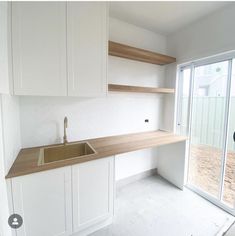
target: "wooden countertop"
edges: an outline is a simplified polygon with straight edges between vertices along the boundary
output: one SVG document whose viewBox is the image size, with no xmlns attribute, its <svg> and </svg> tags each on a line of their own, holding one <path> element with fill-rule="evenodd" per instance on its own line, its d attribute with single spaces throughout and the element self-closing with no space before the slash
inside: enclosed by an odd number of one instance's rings
<svg viewBox="0 0 235 236">
<path fill-rule="evenodd" d="M 89 142 L 92 147 L 96 150 L 96 153 L 83 158 L 75 158 L 42 165 L 38 165 L 39 152 L 41 147 L 37 147 L 21 149 L 6 178 L 9 178 L 52 169 L 75 164 L 89 161 L 118 154 L 159 146 L 183 141 L 187 139 L 187 137 L 176 135 L 172 133 L 167 132 L 158 130 L 158 131 L 145 132 L 114 136 L 111 136 L 93 139 L 78 141 L 81 142 Z M 49 146 L 55 146 L 54 144 Z M 42 146 L 45 147 L 50 147 L 48 146 Z"/>
</svg>

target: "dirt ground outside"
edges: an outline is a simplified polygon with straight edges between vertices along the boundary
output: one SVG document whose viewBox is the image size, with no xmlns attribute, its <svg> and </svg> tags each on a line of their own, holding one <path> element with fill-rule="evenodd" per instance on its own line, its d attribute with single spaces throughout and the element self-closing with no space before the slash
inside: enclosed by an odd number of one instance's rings
<svg viewBox="0 0 235 236">
<path fill-rule="evenodd" d="M 219 183 L 221 171 L 221 164 L 222 152 L 218 149 L 210 146 L 202 145 L 191 145 L 190 157 L 189 164 L 189 182 L 194 185 L 211 194 L 217 197 L 219 193 Z M 224 187 L 223 202 L 233 208 L 235 201 L 235 152 L 228 152 L 226 164 Z"/>
</svg>

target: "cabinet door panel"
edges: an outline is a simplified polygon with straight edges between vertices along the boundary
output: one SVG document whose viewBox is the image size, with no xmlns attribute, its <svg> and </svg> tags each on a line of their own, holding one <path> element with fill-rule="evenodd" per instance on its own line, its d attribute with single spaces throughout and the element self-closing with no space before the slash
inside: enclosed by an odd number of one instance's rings
<svg viewBox="0 0 235 236">
<path fill-rule="evenodd" d="M 68 16 L 68 94 L 71 96 L 81 96 L 92 97 L 105 95 L 107 88 L 107 74 L 106 69 L 107 65 L 107 14 L 106 3 L 98 2 L 69 2 L 67 14 Z"/>
<path fill-rule="evenodd" d="M 0 2 L 0 94 L 3 93 L 9 93 L 9 73 L 8 52 L 8 35 L 8 9 L 8 2 Z"/>
<path fill-rule="evenodd" d="M 72 167 L 73 195 L 73 218 L 74 232 L 79 231 L 84 229 L 95 224 L 112 216 L 113 212 L 113 186 L 114 182 L 113 175 L 113 157 L 92 161 L 85 163 L 79 164 Z"/>
<path fill-rule="evenodd" d="M 14 93 L 17 95 L 48 95 L 46 96 L 66 95 L 67 91 L 66 72 L 66 4 L 62 2 L 14 2 L 12 5 L 12 31 L 13 65 L 14 89 Z"/>
<path fill-rule="evenodd" d="M 14 178 L 12 180 L 12 188 L 14 211 L 16 214 L 20 214 L 23 218 L 23 224 L 21 228 L 17 229 L 17 236 L 69 236 L 72 232 L 72 216 L 71 195 L 72 197 L 71 188 L 71 166 L 57 169 L 28 175 Z"/>
</svg>

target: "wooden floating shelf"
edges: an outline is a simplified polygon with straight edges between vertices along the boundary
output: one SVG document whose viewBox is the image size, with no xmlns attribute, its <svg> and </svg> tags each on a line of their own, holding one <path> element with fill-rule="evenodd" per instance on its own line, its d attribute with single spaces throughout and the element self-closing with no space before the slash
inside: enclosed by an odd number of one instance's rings
<svg viewBox="0 0 235 236">
<path fill-rule="evenodd" d="M 176 91 L 173 89 L 168 88 L 164 88 L 146 87 L 134 86 L 124 85 L 110 84 L 108 85 L 108 89 L 109 91 L 122 92 L 127 92 L 144 93 L 159 93 L 172 94 Z"/>
<path fill-rule="evenodd" d="M 154 64 L 160 65 L 164 65 L 176 62 L 176 58 L 169 56 L 161 54 L 146 50 L 118 43 L 110 41 L 109 42 L 109 55 L 125 58 L 138 61 Z"/>
</svg>

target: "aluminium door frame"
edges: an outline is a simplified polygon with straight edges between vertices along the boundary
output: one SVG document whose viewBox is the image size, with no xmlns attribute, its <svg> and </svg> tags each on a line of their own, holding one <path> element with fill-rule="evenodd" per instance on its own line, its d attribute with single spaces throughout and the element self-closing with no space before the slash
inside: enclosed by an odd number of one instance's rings
<svg viewBox="0 0 235 236">
<path fill-rule="evenodd" d="M 233 59 L 229 59 L 228 62 L 228 71 L 227 80 L 226 95 L 225 114 L 223 138 L 224 145 L 223 146 L 223 150 L 221 162 L 221 166 L 222 170 L 221 169 L 220 184 L 219 199 L 222 203 L 223 201 L 223 195 L 225 174 L 226 168 L 227 152 L 228 134 L 229 119 L 230 113 L 230 106 L 231 96 L 230 98 L 231 90 L 232 72 L 232 64 Z M 234 206 L 233 207 L 234 209 Z"/>
<path fill-rule="evenodd" d="M 178 88 L 179 90 L 177 96 L 177 116 L 176 123 L 177 131 L 180 135 L 181 130 L 180 129 L 181 123 L 182 108 L 180 105 L 181 101 L 180 97 L 182 93 L 182 88 L 183 88 L 182 84 L 183 84 L 182 78 L 183 78 L 182 74 L 183 70 L 188 69 L 190 69 L 190 76 L 189 95 L 189 99 L 187 109 L 188 109 L 187 114 L 187 126 L 186 131 L 188 138 L 187 142 L 186 143 L 186 161 L 185 166 L 186 166 L 185 170 L 186 172 L 185 179 L 185 183 L 187 187 L 188 180 L 189 162 L 190 147 L 191 137 L 191 123 L 192 103 L 192 96 L 194 85 L 194 68 L 193 63 L 189 63 L 189 64 L 182 66 L 180 66 L 176 69 L 178 69 Z"/>
<path fill-rule="evenodd" d="M 176 126 L 176 130 L 179 134 L 179 125 L 181 122 L 181 118 L 182 110 L 180 102 L 180 96 L 182 93 L 182 71 L 185 69 L 191 69 L 190 72 L 189 100 L 188 108 L 187 121 L 187 130 L 189 139 L 188 140 L 186 148 L 187 148 L 186 153 L 187 152 L 186 178 L 187 180 L 185 186 L 198 194 L 209 201 L 235 216 L 235 204 L 232 209 L 226 205 L 223 200 L 224 183 L 224 179 L 226 168 L 227 151 L 228 133 L 229 120 L 231 105 L 231 93 L 232 71 L 232 63 L 235 58 L 235 51 L 230 51 L 230 52 L 219 54 L 214 56 L 201 59 L 178 65 L 177 68 L 177 73 L 178 93 L 176 97 L 177 99 L 176 118 L 175 122 Z M 214 196 L 206 192 L 198 187 L 194 186 L 188 182 L 189 160 L 190 151 L 191 135 L 192 112 L 193 104 L 194 77 L 196 67 L 217 63 L 225 61 L 228 61 L 227 85 L 226 86 L 226 97 L 225 110 L 223 139 L 222 154 L 221 163 L 220 178 L 219 191 L 219 195 L 218 199 Z"/>
</svg>

